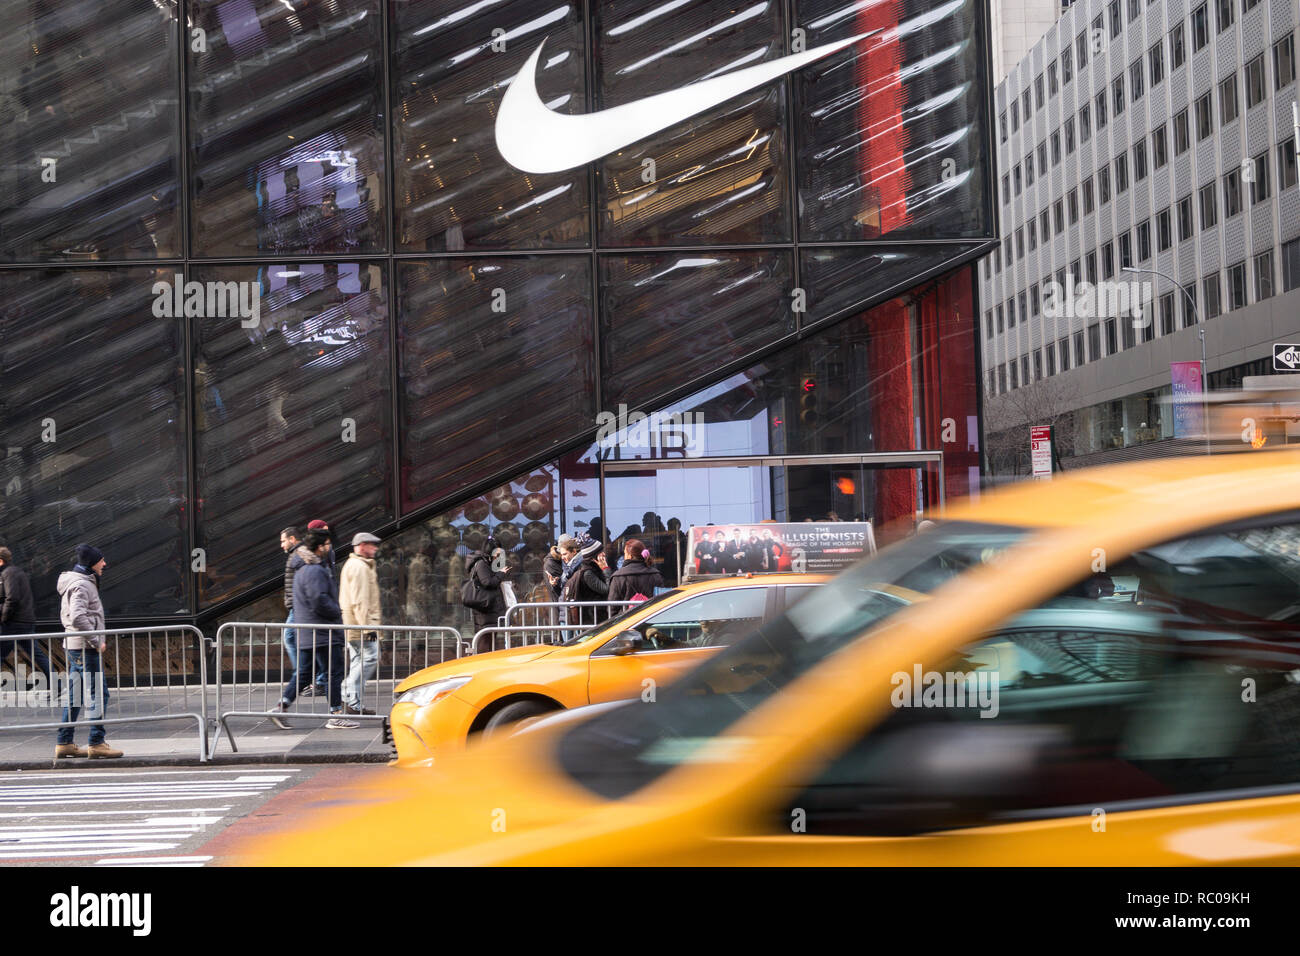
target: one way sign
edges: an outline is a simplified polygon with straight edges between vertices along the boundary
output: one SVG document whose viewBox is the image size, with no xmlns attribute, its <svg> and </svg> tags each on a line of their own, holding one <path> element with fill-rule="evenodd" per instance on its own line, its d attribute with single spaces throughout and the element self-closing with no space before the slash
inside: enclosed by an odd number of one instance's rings
<svg viewBox="0 0 1300 956">
<path fill-rule="evenodd" d="M 1275 343 L 1273 347 L 1273 371 L 1288 372 L 1300 371 L 1300 344 L 1294 343 Z"/>
</svg>

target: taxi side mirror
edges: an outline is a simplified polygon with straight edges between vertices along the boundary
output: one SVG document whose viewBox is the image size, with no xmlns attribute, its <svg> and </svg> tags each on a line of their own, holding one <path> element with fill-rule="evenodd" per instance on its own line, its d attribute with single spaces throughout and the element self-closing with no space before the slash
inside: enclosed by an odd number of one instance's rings
<svg viewBox="0 0 1300 956">
<path fill-rule="evenodd" d="M 632 654 L 644 649 L 646 642 L 644 637 L 640 632 L 633 630 L 627 630 L 618 635 L 611 643 L 611 653 L 616 656 L 624 656 Z"/>
</svg>

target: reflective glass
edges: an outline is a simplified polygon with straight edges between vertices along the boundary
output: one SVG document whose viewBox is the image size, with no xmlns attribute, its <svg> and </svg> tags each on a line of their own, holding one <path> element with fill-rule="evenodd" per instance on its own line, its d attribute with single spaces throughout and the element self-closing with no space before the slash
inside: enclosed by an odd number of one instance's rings
<svg viewBox="0 0 1300 956">
<path fill-rule="evenodd" d="M 796 128 L 800 235 L 805 241 L 972 237 L 990 233 L 985 120 L 984 33 L 976 0 L 887 0 L 866 4 L 845 0 L 796 0 L 797 22 L 806 28 L 809 48 L 862 34 L 866 38 L 797 72 Z"/>
<path fill-rule="evenodd" d="M 470 258 L 400 263 L 398 300 L 402 380 L 403 508 L 409 509 L 460 493 L 522 460 L 541 454 L 595 426 L 595 380 L 589 256 L 550 255 L 522 257 Z"/>
<path fill-rule="evenodd" d="M 204 267 L 193 271 L 194 283 L 234 283 L 246 302 L 256 293 L 259 313 L 255 322 L 226 308 L 221 316 L 209 303 L 191 319 L 194 328 L 198 490 L 200 498 L 198 544 L 206 550 L 207 573 L 200 576 L 200 603 L 205 606 L 273 576 L 284 567 L 276 538 L 283 527 L 323 518 L 341 539 L 384 523 L 393 517 L 388 306 L 382 267 L 365 261 Z"/>
<path fill-rule="evenodd" d="M 332 0 L 328 3 L 258 3 L 253 0 L 192 0 L 188 8 L 192 29 L 188 52 L 192 251 L 199 257 L 383 252 L 386 239 L 382 72 L 382 29 L 378 0 Z"/>
<path fill-rule="evenodd" d="M 545 40 L 545 54 L 538 66 L 536 84 L 541 100 L 559 113 L 583 113 L 586 109 L 582 6 L 560 2 L 543 7 L 525 0 L 497 3 L 453 3 L 446 0 L 412 0 L 392 4 L 394 146 L 396 179 L 395 242 L 399 251 L 418 252 L 588 246 L 589 240 L 587 166 L 547 176 L 526 174 L 508 165 L 497 149 L 493 128 L 504 90 L 537 46 Z"/>
<path fill-rule="evenodd" d="M 167 275 L 152 268 L 0 271 L 0 420 L 3 424 L 3 470 L 0 474 L 0 543 L 12 549 L 15 563 L 29 572 L 39 620 L 58 621 L 57 576 L 72 567 L 74 546 L 85 542 L 101 549 L 108 563 L 101 585 L 108 623 L 126 616 L 165 616 L 189 611 L 186 497 L 184 368 L 180 319 L 152 315 L 153 284 Z"/>
<path fill-rule="evenodd" d="M 801 282 L 808 296 L 804 326 L 835 316 L 897 290 L 915 286 L 919 277 L 943 269 L 944 265 L 967 252 L 968 245 L 923 245 L 883 247 L 839 247 L 801 250 Z"/>
<path fill-rule="evenodd" d="M 650 402 L 693 379 L 711 372 L 795 331 L 795 319 L 790 256 L 783 252 L 751 251 L 712 251 L 696 253 L 656 254 L 600 257 L 603 401 L 608 409 L 625 402 L 630 408 L 644 410 Z"/>
<path fill-rule="evenodd" d="M 602 246 L 688 244 L 708 242 L 749 243 L 786 240 L 789 235 L 789 208 L 785 86 L 777 80 L 728 99 L 722 104 L 617 152 L 597 165 L 597 194 L 603 209 L 599 221 Z M 786 34 L 781 5 L 767 2 L 744 3 L 719 11 L 719 4 L 705 0 L 665 3 L 660 0 L 615 0 L 595 6 L 597 107 L 613 107 L 784 55 Z"/>
<path fill-rule="evenodd" d="M 177 34 L 174 5 L 143 0 L 104 0 L 96 3 L 36 1 L 4 4 L 4 30 L 0 45 L 6 79 L 0 99 L 0 259 L 7 261 L 79 261 L 165 258 L 179 255 L 177 196 L 179 134 Z"/>
</svg>

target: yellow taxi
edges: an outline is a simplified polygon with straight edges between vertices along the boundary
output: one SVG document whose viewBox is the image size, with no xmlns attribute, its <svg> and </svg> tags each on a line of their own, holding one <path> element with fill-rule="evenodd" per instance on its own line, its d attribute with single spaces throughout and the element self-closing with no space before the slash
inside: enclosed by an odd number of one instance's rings
<svg viewBox="0 0 1300 956">
<path fill-rule="evenodd" d="M 810 589 L 830 579 L 822 574 L 761 574 L 743 577 L 711 578 L 692 582 L 659 594 L 598 626 L 579 631 L 560 645 L 536 644 L 472 655 L 432 666 L 413 674 L 398 685 L 389 721 L 398 767 L 430 766 L 434 758 L 463 748 L 472 735 L 491 737 L 504 728 L 546 712 L 636 697 L 654 698 L 659 689 L 765 621 L 777 617 Z"/>
<path fill-rule="evenodd" d="M 854 566 L 677 681 L 651 703 L 634 700 L 587 720 L 496 740 L 455 755 L 427 774 L 387 774 L 366 804 L 322 810 L 296 831 L 249 847 L 243 862 L 282 864 L 765 865 L 1152 865 L 1295 864 L 1300 852 L 1300 452 L 1129 463 L 1020 484 L 951 509 L 937 525 Z"/>
</svg>

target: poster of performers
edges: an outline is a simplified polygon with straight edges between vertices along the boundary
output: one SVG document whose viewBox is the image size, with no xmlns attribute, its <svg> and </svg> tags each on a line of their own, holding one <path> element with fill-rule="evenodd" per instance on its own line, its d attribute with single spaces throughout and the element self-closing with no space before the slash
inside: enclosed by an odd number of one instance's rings
<svg viewBox="0 0 1300 956">
<path fill-rule="evenodd" d="M 876 551 L 873 529 L 869 522 L 805 522 L 691 526 L 688 538 L 687 578 L 697 578 L 706 576 L 780 572 L 811 573 L 834 573 Z"/>
</svg>

